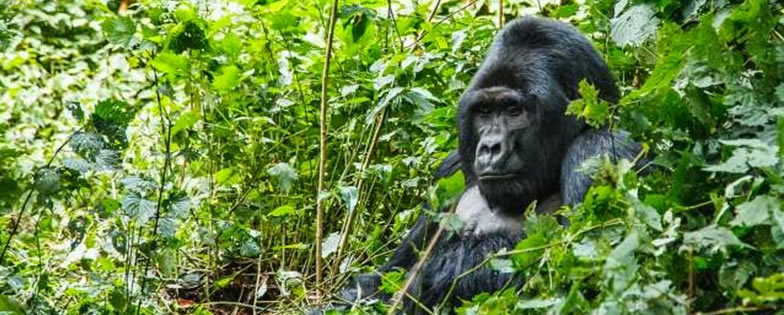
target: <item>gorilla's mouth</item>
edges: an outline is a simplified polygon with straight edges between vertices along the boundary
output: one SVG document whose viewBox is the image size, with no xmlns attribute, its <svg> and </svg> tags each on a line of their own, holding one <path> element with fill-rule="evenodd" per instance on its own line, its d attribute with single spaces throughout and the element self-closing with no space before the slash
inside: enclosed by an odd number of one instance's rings
<svg viewBox="0 0 784 315">
<path fill-rule="evenodd" d="M 508 173 L 490 173 L 482 174 L 479 176 L 479 180 L 482 181 L 489 181 L 506 180 L 511 179 L 519 175 L 520 174 L 510 172 Z"/>
</svg>

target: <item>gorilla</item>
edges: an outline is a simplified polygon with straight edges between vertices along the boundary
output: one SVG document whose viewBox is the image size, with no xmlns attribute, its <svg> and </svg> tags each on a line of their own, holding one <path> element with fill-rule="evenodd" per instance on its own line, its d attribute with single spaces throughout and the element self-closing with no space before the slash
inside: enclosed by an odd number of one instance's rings
<svg viewBox="0 0 784 315">
<path fill-rule="evenodd" d="M 463 277 L 458 276 L 479 264 L 490 254 L 505 248 L 512 248 L 526 236 L 523 230 L 524 211 L 533 202 L 537 201 L 536 212 L 549 213 L 563 205 L 571 205 L 581 202 L 592 181 L 590 175 L 576 171 L 583 162 L 599 155 L 631 159 L 641 151 L 640 145 L 630 140 L 625 132 L 591 128 L 583 121 L 564 113 L 570 101 L 579 98 L 578 84 L 583 78 L 598 89 L 600 98 L 610 102 L 618 101 L 619 93 L 611 74 L 603 60 L 587 39 L 569 24 L 541 18 L 526 17 L 508 23 L 495 38 L 488 54 L 459 101 L 458 117 L 459 149 L 445 159 L 435 177 L 446 176 L 460 169 L 465 174 L 466 188 L 456 205 L 455 214 L 465 223 L 458 233 L 443 233 L 411 285 L 403 302 L 403 311 L 410 314 L 422 312 L 421 306 L 431 308 L 443 302 L 452 307 L 477 294 L 522 285 L 524 280 L 514 273 L 502 273 L 483 266 Z M 343 299 L 353 301 L 371 296 L 388 301 L 389 296 L 378 290 L 381 281 L 379 274 L 400 268 L 408 270 L 418 261 L 418 255 L 438 228 L 438 224 L 422 214 L 389 260 L 377 272 L 359 275 L 340 293 Z"/>
</svg>

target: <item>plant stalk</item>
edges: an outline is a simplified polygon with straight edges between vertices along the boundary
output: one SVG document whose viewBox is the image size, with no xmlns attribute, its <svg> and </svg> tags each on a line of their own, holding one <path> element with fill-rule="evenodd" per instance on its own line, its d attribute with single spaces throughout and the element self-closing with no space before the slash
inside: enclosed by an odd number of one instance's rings
<svg viewBox="0 0 784 315">
<path fill-rule="evenodd" d="M 327 144 L 328 126 L 327 121 L 328 97 L 327 93 L 328 89 L 329 69 L 334 32 L 336 21 L 337 10 L 339 1 L 333 0 L 330 16 L 327 43 L 325 55 L 321 83 L 322 83 L 320 113 L 320 151 L 318 177 L 318 186 L 316 199 L 317 203 L 315 246 L 316 278 L 316 286 L 319 298 L 323 280 L 322 255 L 323 222 L 324 204 L 324 200 L 318 196 L 325 190 L 325 173 L 327 158 Z"/>
</svg>

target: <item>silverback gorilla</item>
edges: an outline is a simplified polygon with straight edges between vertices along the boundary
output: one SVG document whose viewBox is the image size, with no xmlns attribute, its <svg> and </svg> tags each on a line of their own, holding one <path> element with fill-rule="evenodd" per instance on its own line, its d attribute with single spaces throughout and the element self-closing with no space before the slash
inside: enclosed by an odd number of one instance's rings
<svg viewBox="0 0 784 315">
<path fill-rule="evenodd" d="M 618 158 L 632 158 L 640 152 L 640 146 L 628 139 L 626 133 L 590 128 L 585 122 L 564 114 L 569 101 L 579 98 L 578 82 L 585 79 L 599 90 L 601 99 L 611 102 L 617 101 L 618 92 L 607 66 L 588 40 L 569 24 L 539 18 L 527 17 L 510 22 L 496 37 L 487 56 L 460 100 L 458 113 L 459 149 L 445 160 L 436 176 L 445 176 L 461 168 L 465 176 L 467 187 L 457 204 L 456 214 L 465 223 L 462 231 L 448 235 L 443 234 L 413 282 L 404 301 L 404 313 L 421 313 L 421 307 L 434 307 L 445 300 L 450 307 L 479 293 L 522 285 L 523 279 L 513 273 L 503 273 L 484 267 L 458 279 L 458 275 L 481 263 L 487 255 L 503 248 L 513 248 L 525 235 L 523 229 L 523 212 L 531 202 L 538 201 L 537 211 L 546 211 L 581 202 L 592 181 L 590 176 L 576 171 L 583 161 L 598 155 L 608 155 Z M 377 271 L 382 273 L 398 268 L 409 269 L 417 262 L 417 255 L 437 229 L 437 224 L 422 215 L 389 261 Z M 350 301 L 370 296 L 384 300 L 390 297 L 377 291 L 381 280 L 377 273 L 358 275 L 342 293 L 343 298 Z M 446 296 L 454 281 L 455 287 L 450 296 Z"/>
</svg>

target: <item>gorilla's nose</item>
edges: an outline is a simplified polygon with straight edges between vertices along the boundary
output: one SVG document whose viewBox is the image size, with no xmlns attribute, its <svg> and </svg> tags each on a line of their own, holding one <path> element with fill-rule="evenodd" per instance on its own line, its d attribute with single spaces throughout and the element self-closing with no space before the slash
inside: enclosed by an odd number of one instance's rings
<svg viewBox="0 0 784 315">
<path fill-rule="evenodd" d="M 485 169 L 491 169 L 499 167 L 507 152 L 502 136 L 489 136 L 487 137 L 483 137 L 480 141 L 477 148 L 476 159 L 480 166 Z"/>
</svg>

